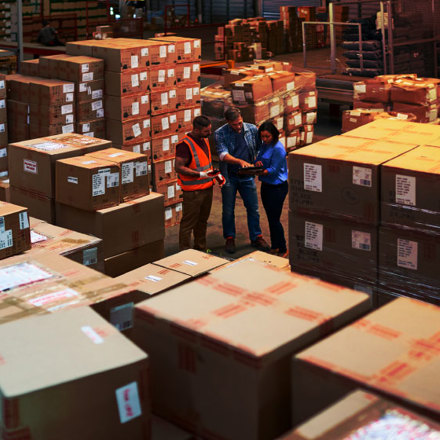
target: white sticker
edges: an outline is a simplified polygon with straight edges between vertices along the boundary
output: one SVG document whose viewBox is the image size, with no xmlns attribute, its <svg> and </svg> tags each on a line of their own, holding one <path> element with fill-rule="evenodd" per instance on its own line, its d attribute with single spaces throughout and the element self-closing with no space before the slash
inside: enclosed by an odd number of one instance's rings
<svg viewBox="0 0 440 440">
<path fill-rule="evenodd" d="M 124 155 L 124 152 L 118 152 L 116 153 L 111 154 L 107 157 L 115 158 L 113 157 L 121 157 L 119 156 Z"/>
<path fill-rule="evenodd" d="M 323 247 L 323 225 L 321 224 L 313 223 L 309 222 L 305 222 L 305 247 L 310 249 L 322 251 Z"/>
<path fill-rule="evenodd" d="M 116 327 L 120 332 L 133 327 L 133 312 L 134 304 L 135 303 L 131 302 L 126 304 L 114 307 L 110 309 L 110 323 Z"/>
<path fill-rule="evenodd" d="M 171 138 L 171 143 L 174 144 L 178 143 L 179 139 L 179 136 L 177 135 L 172 135 Z"/>
<path fill-rule="evenodd" d="M 86 64 L 82 64 L 81 67 L 81 71 L 82 73 L 86 73 L 89 72 L 89 65 L 87 62 Z"/>
<path fill-rule="evenodd" d="M 89 132 L 90 130 L 90 125 L 89 123 L 86 123 L 82 124 L 82 131 L 85 132 Z"/>
<path fill-rule="evenodd" d="M 79 179 L 77 177 L 69 176 L 68 175 L 67 180 L 68 183 L 77 184 L 79 183 Z"/>
<path fill-rule="evenodd" d="M 101 109 L 103 106 L 103 101 L 101 100 L 97 100 L 99 101 L 92 102 L 92 103 L 91 107 L 93 111 L 95 111 Z"/>
<path fill-rule="evenodd" d="M 92 98 L 93 100 L 97 99 L 101 99 L 103 96 L 103 90 L 101 89 L 96 90 L 92 91 Z"/>
<path fill-rule="evenodd" d="M 149 275 L 143 278 L 146 280 L 148 280 L 154 282 L 160 282 L 163 278 L 153 275 Z"/>
<path fill-rule="evenodd" d="M 21 286 L 45 280 L 53 277 L 54 275 L 33 264 L 26 262 L 0 268 L 0 291 L 9 290 Z"/>
<path fill-rule="evenodd" d="M 104 109 L 102 108 L 103 109 L 98 109 L 96 112 L 96 118 L 103 118 L 104 116 Z"/>
<path fill-rule="evenodd" d="M 94 76 L 94 72 L 87 72 L 89 73 L 84 73 L 82 76 L 82 81 L 84 82 L 88 82 L 93 81 Z"/>
<path fill-rule="evenodd" d="M 396 203 L 412 206 L 416 206 L 416 178 L 412 176 L 396 175 Z"/>
<path fill-rule="evenodd" d="M 0 250 L 2 250 L 13 246 L 13 239 L 12 230 L 8 230 L 4 231 L 1 231 L 0 234 Z"/>
<path fill-rule="evenodd" d="M 289 91 L 294 90 L 295 86 L 295 82 L 293 81 L 288 83 L 287 82 L 286 87 L 287 91 Z"/>
<path fill-rule="evenodd" d="M 191 88 L 187 88 L 186 91 L 186 100 L 192 100 L 193 96 L 193 89 Z"/>
<path fill-rule="evenodd" d="M 434 87 L 428 90 L 428 92 L 427 97 L 428 95 L 428 101 L 435 101 L 437 98 L 437 92 L 436 87 Z"/>
<path fill-rule="evenodd" d="M 134 145 L 132 148 L 132 151 L 136 153 L 140 153 L 141 152 L 139 143 L 138 145 Z"/>
<path fill-rule="evenodd" d="M 408 269 L 417 270 L 418 264 L 418 242 L 402 239 L 397 239 L 397 266 L 402 267 Z"/>
<path fill-rule="evenodd" d="M 201 40 L 197 39 L 195 40 L 194 41 L 194 48 L 200 48 L 201 42 Z"/>
<path fill-rule="evenodd" d="M 175 69 L 168 69 L 167 74 L 169 79 L 170 78 L 174 78 L 175 74 Z"/>
<path fill-rule="evenodd" d="M 167 47 L 165 46 L 160 46 L 159 50 L 159 54 L 160 58 L 166 58 L 167 56 Z"/>
<path fill-rule="evenodd" d="M 138 68 L 139 64 L 138 60 L 138 56 L 136 55 L 132 55 L 131 58 L 131 68 Z"/>
<path fill-rule="evenodd" d="M 141 56 L 144 57 L 148 57 L 149 53 L 149 49 L 147 48 L 141 48 Z"/>
<path fill-rule="evenodd" d="M 173 89 L 169 91 L 169 95 L 170 99 L 175 99 L 177 96 L 177 91 L 174 89 Z"/>
<path fill-rule="evenodd" d="M 174 185 L 170 185 L 172 186 L 168 186 L 167 191 L 167 198 L 169 199 L 173 199 L 175 196 L 175 189 Z"/>
<path fill-rule="evenodd" d="M 190 109 L 188 110 L 184 110 L 184 122 L 188 122 L 191 121 L 191 111 Z"/>
<path fill-rule="evenodd" d="M 162 142 L 162 150 L 164 151 L 168 151 L 170 148 L 170 139 L 168 138 L 164 138 Z"/>
<path fill-rule="evenodd" d="M 64 300 L 74 298 L 79 296 L 78 292 L 69 288 L 67 288 L 62 290 L 38 296 L 27 301 L 29 303 L 37 307 L 42 307 L 55 302 L 59 302 L 60 300 Z"/>
<path fill-rule="evenodd" d="M 63 134 L 72 133 L 74 132 L 74 125 L 72 124 L 67 124 L 69 125 L 62 126 L 62 132 Z"/>
<path fill-rule="evenodd" d="M 73 83 L 68 83 L 70 84 L 64 84 L 63 87 L 63 93 L 73 93 L 75 88 Z"/>
<path fill-rule="evenodd" d="M 116 398 L 118 406 L 119 414 L 121 423 L 125 423 L 135 418 L 140 416 L 142 413 L 140 404 L 137 383 L 133 382 L 129 384 L 116 390 Z"/>
<path fill-rule="evenodd" d="M 161 121 L 162 123 L 162 129 L 164 130 L 168 130 L 169 128 L 169 122 L 168 117 L 164 117 L 164 119 L 163 117 Z"/>
<path fill-rule="evenodd" d="M 72 124 L 74 121 L 74 115 L 72 114 L 67 114 L 65 120 L 66 124 Z"/>
<path fill-rule="evenodd" d="M 177 122 L 177 115 L 175 114 L 171 114 L 169 117 L 171 125 L 172 124 L 178 123 Z"/>
<path fill-rule="evenodd" d="M 246 101 L 244 91 L 242 90 L 232 90 L 232 96 L 234 101 L 242 102 Z"/>
<path fill-rule="evenodd" d="M 168 105 L 168 94 L 166 91 L 165 93 L 161 93 L 161 105 L 163 106 Z"/>
<path fill-rule="evenodd" d="M 139 102 L 133 102 L 132 105 L 132 115 L 138 115 L 139 113 Z"/>
<path fill-rule="evenodd" d="M 298 107 L 299 107 L 299 95 L 295 95 L 291 97 L 291 106 L 295 108 Z"/>
<path fill-rule="evenodd" d="M 175 208 L 176 212 L 178 212 L 182 211 L 183 207 L 182 203 L 178 203 L 180 204 L 176 204 Z"/>
<path fill-rule="evenodd" d="M 361 84 L 358 83 L 354 85 L 354 90 L 358 93 L 363 94 L 361 93 L 366 93 L 366 85 L 361 83 Z"/>
<path fill-rule="evenodd" d="M 135 87 L 139 87 L 139 75 L 137 74 L 132 74 L 131 77 L 131 84 L 133 88 Z"/>
<path fill-rule="evenodd" d="M 92 248 L 83 250 L 83 265 L 89 266 L 92 265 L 97 264 L 98 260 L 98 250 L 97 246 Z"/>
<path fill-rule="evenodd" d="M 271 106 L 270 113 L 270 117 L 273 118 L 277 117 L 280 113 L 280 106 L 278 105 L 273 105 L 275 106 Z"/>
<path fill-rule="evenodd" d="M 191 67 L 184 67 L 183 78 L 185 79 L 189 79 L 191 76 Z"/>
<path fill-rule="evenodd" d="M 353 167 L 353 184 L 368 187 L 372 187 L 372 169 L 362 167 L 354 166 Z"/>
<path fill-rule="evenodd" d="M 322 192 L 322 166 L 314 164 L 304 163 L 304 189 L 310 191 L 318 192 Z"/>
<path fill-rule="evenodd" d="M 136 162 L 135 166 L 136 170 L 136 177 L 147 175 L 147 162 L 143 161 L 145 162 Z"/>
<path fill-rule="evenodd" d="M 166 71 L 164 70 L 159 70 L 158 73 L 158 82 L 165 82 L 166 76 Z"/>
<path fill-rule="evenodd" d="M 110 173 L 106 174 L 106 179 L 107 185 L 106 183 L 107 188 L 119 187 L 119 172 L 113 172 L 115 173 Z"/>
<path fill-rule="evenodd" d="M 170 208 L 166 208 L 165 211 L 165 221 L 170 220 L 172 217 L 172 209 Z"/>
<path fill-rule="evenodd" d="M 6 157 L 7 155 L 7 147 L 3 147 L 5 148 L 0 148 L 0 158 L 2 157 Z"/>
<path fill-rule="evenodd" d="M 36 174 L 38 173 L 38 166 L 37 162 L 28 159 L 24 159 L 23 162 L 23 169 L 24 171 L 29 173 Z"/>
<path fill-rule="evenodd" d="M 176 49 L 174 44 L 170 44 L 169 46 L 168 44 L 168 52 L 171 53 L 175 53 Z"/>
<path fill-rule="evenodd" d="M 146 71 L 145 72 L 141 72 L 139 75 L 141 81 L 143 81 L 147 80 L 148 75 Z"/>
<path fill-rule="evenodd" d="M 369 233 L 353 230 L 352 231 L 352 248 L 367 251 L 371 251 L 371 234 Z"/>
<path fill-rule="evenodd" d="M 166 161 L 165 160 L 164 168 L 166 174 L 167 172 L 167 174 L 172 172 L 172 161 L 170 160 Z"/>
<path fill-rule="evenodd" d="M 314 124 L 316 121 L 317 113 L 315 112 L 310 112 L 306 114 L 306 123 L 309 124 Z"/>
<path fill-rule="evenodd" d="M 396 114 L 397 119 L 400 119 L 404 120 L 408 119 L 408 114 L 397 113 L 397 116 Z"/>
<path fill-rule="evenodd" d="M 34 244 L 48 240 L 48 237 L 38 233 L 33 230 L 32 229 L 30 233 L 31 239 L 31 243 Z"/>
<path fill-rule="evenodd" d="M 134 180 L 134 164 L 133 162 L 129 162 L 127 163 L 123 163 L 121 167 L 121 180 L 122 184 L 132 183 Z"/>
<path fill-rule="evenodd" d="M 299 113 L 295 115 L 293 119 L 294 119 L 294 125 L 299 127 L 300 126 L 302 125 L 302 115 L 303 114 Z"/>
<path fill-rule="evenodd" d="M 151 143 L 149 140 L 148 142 L 144 142 L 142 145 L 142 150 L 145 151 L 149 151 L 151 148 Z"/>
<path fill-rule="evenodd" d="M 311 144 L 313 141 L 313 131 L 309 131 L 308 133 L 307 131 L 306 138 L 306 144 Z"/>
<path fill-rule="evenodd" d="M 316 98 L 315 96 L 311 96 L 306 100 L 306 104 L 308 101 L 308 104 L 307 104 L 309 108 L 313 108 L 316 107 Z"/>
<path fill-rule="evenodd" d="M 149 96 L 147 95 L 143 95 L 141 98 L 141 104 L 148 104 L 149 100 Z"/>
<path fill-rule="evenodd" d="M 73 113 L 73 108 L 72 104 L 66 104 L 61 107 L 61 113 L 62 115 L 66 114 Z"/>
<path fill-rule="evenodd" d="M 137 123 L 133 125 L 132 130 L 135 138 L 136 137 L 137 137 L 141 135 L 142 131 L 140 127 L 139 123 Z"/>
<path fill-rule="evenodd" d="M 105 194 L 105 175 L 101 173 L 96 174 L 92 175 L 92 197 L 100 196 Z"/>
<path fill-rule="evenodd" d="M 74 100 L 74 95 L 73 93 L 69 93 L 67 94 L 66 95 L 66 102 L 73 102 Z"/>
<path fill-rule="evenodd" d="M 0 89 L 4 89 L 5 87 L 5 81 L 4 80 L 0 80 Z"/>
<path fill-rule="evenodd" d="M 150 128 L 151 123 L 150 119 L 147 119 L 143 120 L 143 128 L 146 129 L 146 128 Z"/>
<path fill-rule="evenodd" d="M 191 54 L 191 42 L 184 42 L 184 54 Z"/>
<path fill-rule="evenodd" d="M 86 165 L 98 163 L 94 160 L 87 160 L 89 161 L 86 161 L 80 162 L 84 165 Z"/>
<path fill-rule="evenodd" d="M 86 92 L 88 89 L 87 84 L 83 83 L 80 83 L 79 86 L 79 91 L 82 92 Z"/>
<path fill-rule="evenodd" d="M 100 335 L 90 326 L 82 326 L 81 329 L 86 336 L 94 343 L 96 344 L 100 344 L 104 342 L 104 340 L 101 335 Z"/>
<path fill-rule="evenodd" d="M 193 267 L 198 265 L 198 263 L 191 260 L 184 260 L 183 263 L 184 264 L 191 266 L 193 266 Z"/>
</svg>

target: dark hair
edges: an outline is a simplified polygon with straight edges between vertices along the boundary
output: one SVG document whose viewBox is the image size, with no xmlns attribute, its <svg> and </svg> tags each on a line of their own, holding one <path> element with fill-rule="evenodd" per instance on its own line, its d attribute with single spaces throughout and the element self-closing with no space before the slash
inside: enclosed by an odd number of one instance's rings
<svg viewBox="0 0 440 440">
<path fill-rule="evenodd" d="M 211 125 L 211 121 L 205 116 L 201 115 L 194 118 L 192 124 L 193 124 L 193 128 L 197 129 L 201 129 L 207 127 Z"/>
<path fill-rule="evenodd" d="M 49 25 L 49 21 L 45 19 L 42 20 L 42 25 L 45 26 Z"/>
<path fill-rule="evenodd" d="M 270 133 L 272 135 L 273 139 L 273 143 L 274 143 L 278 142 L 280 133 L 279 132 L 279 131 L 273 123 L 269 121 L 265 121 L 267 122 L 262 123 L 258 129 L 258 133 L 261 139 L 261 133 L 262 131 L 266 131 Z"/>
<path fill-rule="evenodd" d="M 241 115 L 241 113 L 239 109 L 234 107 L 230 107 L 225 111 L 224 116 L 227 122 L 232 122 L 237 120 Z"/>
</svg>

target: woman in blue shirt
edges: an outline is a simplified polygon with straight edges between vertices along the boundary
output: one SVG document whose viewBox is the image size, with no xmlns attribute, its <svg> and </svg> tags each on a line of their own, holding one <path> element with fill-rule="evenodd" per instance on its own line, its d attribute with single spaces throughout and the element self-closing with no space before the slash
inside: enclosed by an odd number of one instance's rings
<svg viewBox="0 0 440 440">
<path fill-rule="evenodd" d="M 283 226 L 280 221 L 283 205 L 288 192 L 288 176 L 286 154 L 285 148 L 279 141 L 279 131 L 272 122 L 264 122 L 259 128 L 259 135 L 263 143 L 256 159 L 255 165 L 264 167 L 264 171 L 260 174 L 259 178 L 261 182 L 261 198 L 268 220 L 270 232 L 271 244 L 271 253 L 283 256 L 287 256 L 287 249 Z"/>
</svg>

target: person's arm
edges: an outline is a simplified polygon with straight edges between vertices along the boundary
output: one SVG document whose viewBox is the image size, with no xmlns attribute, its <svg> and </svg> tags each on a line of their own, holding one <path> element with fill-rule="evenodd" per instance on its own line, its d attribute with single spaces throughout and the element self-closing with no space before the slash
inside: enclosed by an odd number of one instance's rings
<svg viewBox="0 0 440 440">
<path fill-rule="evenodd" d="M 231 164 L 238 165 L 244 168 L 252 166 L 251 164 L 241 159 L 236 158 L 230 154 L 227 146 L 225 140 L 224 135 L 220 129 L 215 132 L 215 139 L 217 151 L 220 161 L 222 161 Z"/>
<path fill-rule="evenodd" d="M 279 144 L 278 144 L 273 147 L 272 148 L 272 152 L 270 160 L 270 166 L 266 169 L 264 174 L 272 174 L 278 171 L 286 161 L 284 148 L 279 148 Z"/>
<path fill-rule="evenodd" d="M 181 157 L 176 156 L 175 159 L 175 169 L 178 174 L 199 178 L 200 177 L 208 177 L 208 174 L 205 172 L 201 172 L 194 170 L 190 168 L 185 165 L 185 159 Z"/>
</svg>

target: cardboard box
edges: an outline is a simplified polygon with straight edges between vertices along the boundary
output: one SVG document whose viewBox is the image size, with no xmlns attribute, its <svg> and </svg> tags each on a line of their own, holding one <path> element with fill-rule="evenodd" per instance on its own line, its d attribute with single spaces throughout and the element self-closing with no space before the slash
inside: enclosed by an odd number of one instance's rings
<svg viewBox="0 0 440 440">
<path fill-rule="evenodd" d="M 164 257 L 164 239 L 160 240 L 156 241 L 112 257 L 106 258 L 105 261 L 105 272 L 108 276 L 117 277 L 127 272 L 134 270 L 140 266 Z"/>
<path fill-rule="evenodd" d="M 177 117 L 178 129 L 179 132 L 190 132 L 192 129 L 192 122 L 196 116 L 201 116 L 201 110 L 200 106 L 191 108 L 187 109 L 178 110 L 176 114 Z M 170 126 L 171 124 L 171 116 L 170 114 Z"/>
<path fill-rule="evenodd" d="M 299 94 L 295 91 L 290 92 L 284 96 L 284 109 L 286 114 L 287 114 L 298 111 L 300 108 L 299 98 Z"/>
<path fill-rule="evenodd" d="M 163 182 L 168 182 L 171 180 L 177 179 L 177 174 L 175 168 L 175 158 L 171 159 L 167 159 L 153 162 L 153 178 L 156 186 Z"/>
<path fill-rule="evenodd" d="M 354 96 L 353 96 L 354 100 L 358 100 L 374 102 L 380 102 L 386 104 L 390 101 L 390 96 L 391 84 L 383 79 L 377 78 L 372 79 L 367 79 L 353 83 Z"/>
<path fill-rule="evenodd" d="M 289 366 L 292 354 L 329 333 L 331 327 L 336 328 L 346 324 L 368 310 L 367 297 L 363 294 L 317 282 L 311 279 L 286 273 L 257 262 L 246 261 L 220 270 L 138 304 L 135 311 L 135 326 L 134 341 L 151 355 L 152 402 L 155 413 L 193 432 L 196 436 L 238 439 L 272 439 L 290 427 Z M 198 420 L 194 424 L 194 413 Z M 204 392 L 208 387 L 211 393 Z"/>
<path fill-rule="evenodd" d="M 10 190 L 9 177 L 3 172 L 1 173 L 0 174 L 0 200 L 4 202 L 10 202 Z M 1 175 L 4 174 L 3 176 Z"/>
<path fill-rule="evenodd" d="M 93 80 L 95 81 L 76 83 L 75 86 L 75 92 L 76 100 L 77 104 L 81 103 L 105 98 L 104 97 L 104 80 Z"/>
<path fill-rule="evenodd" d="M 81 210 L 62 204 L 56 204 L 58 225 L 67 228 L 90 234 L 103 239 L 104 251 L 104 258 L 108 258 L 145 245 L 164 238 L 164 224 L 163 195 L 154 193 L 113 207 L 100 210 L 94 212 Z M 144 226 L 148 223 L 148 228 Z"/>
<path fill-rule="evenodd" d="M 156 41 L 153 39 L 146 40 L 134 39 L 125 39 L 131 44 L 136 44 L 142 47 L 144 52 L 150 58 L 147 62 L 146 66 L 152 66 L 162 64 L 172 64 L 176 63 L 177 59 L 176 47 L 174 43 L 165 41 Z"/>
<path fill-rule="evenodd" d="M 150 85 L 149 72 L 145 69 L 135 69 L 129 73 L 119 73 L 107 71 L 105 73 L 105 91 L 106 95 L 117 96 L 121 96 L 139 93 L 146 93 L 149 89 Z"/>
<path fill-rule="evenodd" d="M 268 74 L 271 80 L 272 84 L 272 88 L 274 93 L 281 92 L 286 92 L 294 90 L 295 86 L 295 75 L 293 72 L 281 71 L 275 71 L 277 72 L 272 72 Z"/>
<path fill-rule="evenodd" d="M 308 212 L 374 224 L 378 224 L 379 218 L 379 169 L 380 165 L 416 147 L 416 144 L 403 144 L 386 141 L 377 141 L 345 136 L 336 136 L 288 154 L 290 191 L 289 205 L 291 210 Z"/>
<path fill-rule="evenodd" d="M 104 119 L 105 112 L 104 107 L 104 99 L 98 99 L 93 101 L 77 103 L 76 108 L 76 116 L 78 122 L 87 121 L 98 119 Z"/>
<path fill-rule="evenodd" d="M 83 56 L 76 56 L 57 60 L 58 68 L 58 78 L 63 80 L 70 81 L 77 83 L 87 83 L 93 81 L 104 79 L 104 61 L 101 59 Z"/>
<path fill-rule="evenodd" d="M 97 138 L 104 139 L 106 132 L 106 124 L 105 119 L 95 119 L 97 120 L 92 120 L 81 122 L 76 122 L 76 133 L 83 134 L 83 135 Z"/>
<path fill-rule="evenodd" d="M 59 66 L 58 61 L 63 59 L 70 58 L 70 55 L 62 54 L 54 54 L 56 55 L 43 56 L 38 59 L 39 60 L 38 67 L 38 72 L 34 75 L 30 75 L 33 76 L 46 78 L 57 79 L 61 79 L 59 75 Z M 25 76 L 28 73 L 22 72 Z"/>
<path fill-rule="evenodd" d="M 29 102 L 35 104 L 52 106 L 53 105 L 57 105 L 61 106 L 67 104 L 72 104 L 74 101 L 75 93 L 75 88 L 74 83 L 52 79 L 42 80 L 41 78 L 39 82 L 30 82 L 29 87 Z"/>
<path fill-rule="evenodd" d="M 291 113 L 290 113 L 285 116 L 285 129 L 288 131 L 292 131 L 301 127 L 303 123 L 303 119 L 302 112 L 300 111 L 295 111 Z"/>
<path fill-rule="evenodd" d="M 150 76 L 150 84 L 151 90 L 158 89 L 175 87 L 177 83 L 176 65 L 170 64 L 165 64 L 167 65 L 152 66 L 149 72 Z"/>
<path fill-rule="evenodd" d="M 439 420 L 439 397 L 437 384 L 438 370 L 438 353 L 435 348 L 439 329 L 440 308 L 415 300 L 399 298 L 297 355 L 292 365 L 292 423 L 296 426 L 353 390 L 360 387 L 379 392 L 384 397 L 408 409 Z"/>
<path fill-rule="evenodd" d="M 192 84 L 200 81 L 200 62 L 191 62 L 189 63 L 184 63 L 176 65 L 175 69 L 177 84 Z"/>
<path fill-rule="evenodd" d="M 45 196 L 41 193 L 16 187 L 14 185 L 10 185 L 9 189 L 10 195 L 10 201 L 15 204 L 22 206 L 26 206 L 30 215 L 51 223 L 55 223 L 55 202 L 54 198 Z"/>
<path fill-rule="evenodd" d="M 181 220 L 183 216 L 183 203 L 181 202 L 177 202 L 179 203 L 171 204 L 165 207 L 164 211 L 164 215 L 165 227 L 166 228 L 172 227 L 177 225 L 180 224 Z"/>
<path fill-rule="evenodd" d="M 164 89 L 158 90 L 154 89 L 151 93 L 151 114 L 156 116 L 157 115 L 163 114 L 175 111 L 179 108 L 182 102 L 178 93 L 178 89 L 173 88 L 171 89 Z"/>
<path fill-rule="evenodd" d="M 134 144 L 128 144 L 118 147 L 125 151 L 128 151 L 136 153 L 141 153 L 145 155 L 150 162 L 151 160 L 151 146 L 152 142 L 150 139 L 149 141 L 141 142 L 138 144 L 132 143 Z M 149 162 L 149 167 L 148 172 L 151 176 L 151 166 Z"/>
<path fill-rule="evenodd" d="M 9 174 L 12 186 L 35 192 L 49 198 L 55 198 L 55 161 L 69 157 L 78 156 L 94 151 L 110 147 L 112 142 L 76 134 L 68 134 L 66 135 L 60 135 L 26 141 L 9 145 Z M 36 217 L 43 218 L 35 214 L 30 214 Z"/>
<path fill-rule="evenodd" d="M 439 113 L 439 104 L 435 103 L 435 104 L 426 105 L 412 104 L 397 102 L 393 102 L 393 111 L 401 113 L 410 113 L 416 115 L 416 122 L 425 123 L 431 122 L 435 121 L 438 117 Z"/>
<path fill-rule="evenodd" d="M 373 435 L 390 435 L 397 438 L 401 435 L 411 435 L 411 431 L 415 435 L 424 432 L 420 435 L 435 435 L 440 429 L 440 425 L 413 412 L 409 412 L 406 408 L 372 394 L 358 390 L 353 392 L 290 432 L 283 436 L 278 440 L 311 440 L 339 438 L 346 438 Z"/>
<path fill-rule="evenodd" d="M 257 76 L 247 77 L 241 80 L 232 83 L 232 98 L 234 103 L 239 104 L 247 103 L 252 104 L 267 97 L 272 94 L 272 84 L 270 78 L 265 75 L 255 75 Z"/>
<path fill-rule="evenodd" d="M 121 202 L 146 195 L 149 193 L 149 177 L 147 174 L 147 157 L 143 154 L 135 153 L 113 148 L 107 149 L 87 154 L 87 156 L 110 162 L 112 162 L 118 166 L 120 175 L 119 179 L 120 185 L 120 200 Z"/>
<path fill-rule="evenodd" d="M 150 105 L 150 97 L 149 93 L 143 93 L 139 94 L 116 97 L 118 96 L 105 96 L 105 113 L 108 118 L 120 121 L 125 121 L 131 119 L 138 119 L 141 117 L 145 117 L 151 114 Z"/>
<path fill-rule="evenodd" d="M 159 182 L 156 186 L 156 191 L 164 195 L 164 206 L 166 207 L 172 205 L 174 205 L 179 202 L 182 202 L 183 192 L 181 188 L 177 180 L 163 181 Z"/>
<path fill-rule="evenodd" d="M 30 231 L 32 248 L 26 253 L 32 256 L 40 252 L 51 251 L 96 270 L 103 271 L 104 267 L 103 249 L 102 240 L 96 237 L 80 233 L 53 225 L 41 220 L 31 217 L 29 220 L 31 231 Z"/>
<path fill-rule="evenodd" d="M 414 79 L 401 79 L 393 81 L 390 94 L 391 101 L 411 103 L 419 105 L 435 103 L 439 98 L 438 89 L 440 80 L 432 78 L 418 78 Z"/>
<path fill-rule="evenodd" d="M 3 408 L 11 408 L 16 405 L 15 410 L 3 420 L 3 429 L 6 436 L 21 432 L 36 439 L 47 439 L 55 434 L 64 439 L 116 437 L 134 439 L 149 438 L 150 412 L 146 384 L 148 368 L 147 355 L 140 350 L 97 314 L 88 308 L 82 308 L 62 313 L 31 318 L 2 325 L 0 331 L 2 335 L 1 350 L 8 360 L 0 367 L 2 371 L 0 385 Z M 97 406 L 101 409 L 92 419 L 84 418 L 84 413 L 91 414 Z M 46 411 L 54 399 L 59 403 L 50 412 Z M 82 419 L 84 423 L 71 424 L 72 417 Z M 75 396 L 67 400 L 63 396 L 71 393 L 75 388 Z M 60 340 L 72 342 L 70 344 L 60 344 Z M 18 342 L 20 350 L 16 349 Z"/>
<path fill-rule="evenodd" d="M 184 134 L 178 133 L 170 136 L 160 137 L 153 137 L 151 144 L 151 154 L 153 161 L 173 158 L 175 156 L 176 146 L 183 137 Z"/>
<path fill-rule="evenodd" d="M 26 76 L 18 74 L 13 74 L 5 77 L 6 84 L 7 90 L 7 95 L 10 97 L 14 97 L 15 100 L 22 102 L 29 102 L 29 88 L 30 82 L 35 80 L 35 78 L 30 76 Z"/>
<path fill-rule="evenodd" d="M 162 37 L 157 37 L 151 40 L 167 42 L 174 46 L 174 50 L 176 54 L 176 59 L 177 63 L 183 63 L 197 61 L 201 60 L 201 39 L 176 36 L 160 36 Z"/>
<path fill-rule="evenodd" d="M 146 293 L 151 296 L 171 289 L 190 280 L 191 276 L 174 270 L 161 267 L 150 263 L 119 276 L 115 280 Z"/>
<path fill-rule="evenodd" d="M 142 117 L 144 118 L 130 120 L 123 122 L 107 118 L 106 127 L 106 135 L 114 144 L 119 146 L 127 144 L 136 144 L 148 141 L 151 137 L 151 128 L 152 120 L 148 117 Z"/>
<path fill-rule="evenodd" d="M 373 102 L 367 101 L 353 100 L 353 109 L 363 109 L 370 110 L 375 109 L 383 112 L 389 110 L 390 106 L 380 102 Z"/>
<path fill-rule="evenodd" d="M 29 221 L 27 208 L 9 203 L 0 201 L 0 260 L 13 255 L 21 253 L 31 248 Z"/>
<path fill-rule="evenodd" d="M 92 48 L 97 45 L 101 44 L 101 40 L 81 40 L 83 41 L 66 42 L 66 54 L 73 56 L 92 56 Z"/>
<path fill-rule="evenodd" d="M 304 92 L 300 91 L 299 95 L 300 107 L 302 111 L 307 112 L 312 110 L 316 110 L 317 108 L 318 101 L 317 100 L 317 93 L 316 91 L 312 91 Z"/>
<path fill-rule="evenodd" d="M 304 126 L 308 125 L 312 125 L 316 124 L 317 120 L 317 111 L 311 111 L 307 112 L 303 112 L 302 115 L 302 121 Z"/>
<path fill-rule="evenodd" d="M 153 138 L 158 135 L 161 136 L 170 136 L 178 132 L 180 128 L 179 123 L 177 117 L 177 112 L 168 114 L 152 116 L 151 121 L 151 133 Z"/>
<path fill-rule="evenodd" d="M 116 163 L 96 157 L 84 156 L 78 156 L 56 161 L 56 201 L 76 208 L 93 211 L 118 205 L 121 196 L 120 183 L 120 168 Z"/>
<path fill-rule="evenodd" d="M 148 64 L 144 64 L 140 61 L 141 55 L 141 47 L 134 45 L 124 45 L 117 39 L 112 39 L 108 40 L 101 40 L 98 45 L 94 45 L 92 48 L 92 56 L 98 58 L 103 59 L 105 63 L 105 70 L 118 73 L 128 71 L 132 69 L 145 68 Z M 144 55 L 143 59 L 149 58 Z"/>
<path fill-rule="evenodd" d="M 200 105 L 201 100 L 200 93 L 200 84 L 194 84 L 192 85 L 182 85 L 177 88 L 177 108 L 180 109 L 195 107 L 196 105 Z"/>
<path fill-rule="evenodd" d="M 361 283 L 375 283 L 377 279 L 378 247 L 378 227 L 371 224 L 361 224 L 335 218 L 289 212 L 289 258 L 292 270 L 319 272 L 324 270 L 336 276 L 347 276 Z"/>
</svg>

